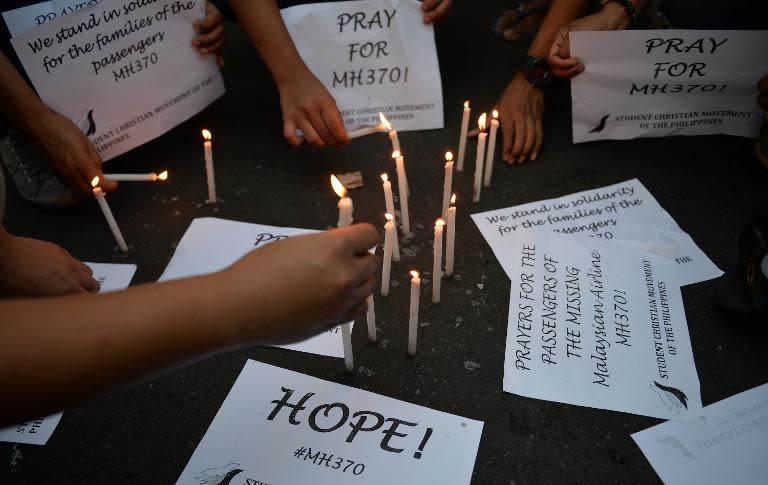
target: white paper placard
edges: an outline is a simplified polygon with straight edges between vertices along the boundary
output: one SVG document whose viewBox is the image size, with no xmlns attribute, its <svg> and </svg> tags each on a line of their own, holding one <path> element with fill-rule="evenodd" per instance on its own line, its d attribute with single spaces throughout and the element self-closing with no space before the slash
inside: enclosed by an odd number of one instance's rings
<svg viewBox="0 0 768 485">
<path fill-rule="evenodd" d="M 631 435 L 664 483 L 668 485 L 704 485 L 708 484 L 751 485 L 764 485 L 768 476 L 768 383 L 703 408 L 706 424 L 669 421 Z"/>
<path fill-rule="evenodd" d="M 567 237 L 547 231 L 533 231 L 518 240 L 509 242 L 516 261 L 512 269 L 510 305 L 505 356 L 503 387 L 505 391 L 534 398 L 668 419 L 694 419 L 701 407 L 699 382 L 693 358 L 686 319 L 674 264 L 671 260 L 620 243 Z"/>
<path fill-rule="evenodd" d="M 475 214 L 471 216 L 509 276 L 517 257 L 510 250 L 510 243 L 524 237 L 531 230 L 552 230 L 558 233 L 635 243 L 654 253 L 674 258 L 678 267 L 680 284 L 685 285 L 716 278 L 723 274 L 661 206 L 639 180 L 633 179 L 621 183 L 551 199 Z"/>
<path fill-rule="evenodd" d="M 755 138 L 762 121 L 762 110 L 757 104 L 757 83 L 768 71 L 768 56 L 763 55 L 763 46 L 768 45 L 768 31 L 633 30 L 595 32 L 569 32 L 571 54 L 584 62 L 585 70 L 571 81 L 574 143 L 607 139 L 624 139 L 681 135 L 724 134 Z"/>
<path fill-rule="evenodd" d="M 33 4 L 2 12 L 2 16 L 12 38 L 35 27 L 42 24 L 73 13 L 83 8 L 95 5 L 103 0 L 48 0 Z"/>
<path fill-rule="evenodd" d="M 56 428 L 63 414 L 62 411 L 48 416 L 0 429 L 0 441 L 39 445 L 45 445 Z M 127 288 L 136 270 L 136 265 L 126 264 L 113 264 L 85 263 L 94 271 L 93 277 L 102 285 L 99 293 L 121 290 Z"/>
<path fill-rule="evenodd" d="M 356 0 L 300 5 L 283 9 L 282 16 L 300 54 L 310 69 L 334 96 L 348 130 L 379 123 L 378 113 L 383 112 L 398 131 L 443 128 L 443 110 L 442 87 L 433 29 L 433 25 L 424 25 L 420 8 L 421 3 L 415 0 Z"/>
<path fill-rule="evenodd" d="M 320 232 L 315 230 L 269 226 L 225 220 L 216 218 L 195 218 L 179 243 L 171 260 L 159 281 L 166 281 L 186 277 L 206 274 L 221 270 L 229 266 L 254 249 L 278 240 L 294 236 Z M 344 356 L 340 327 L 336 327 L 304 341 L 291 344 L 281 345 L 277 347 L 339 358 Z"/>
<path fill-rule="evenodd" d="M 48 106 L 69 118 L 86 133 L 103 159 L 108 160 L 161 135 L 200 111 L 224 93 L 224 84 L 213 56 L 202 57 L 191 44 L 194 35 L 193 22 L 204 15 L 205 3 L 201 0 L 138 2 L 127 0 L 103 0 L 98 4 L 80 9 L 15 36 L 11 41 L 16 52 L 38 93 Z"/>
<path fill-rule="evenodd" d="M 456 416 L 254 361 L 249 360 L 177 482 L 181 485 L 191 485 L 227 483 L 237 485 L 265 483 L 270 485 L 291 484 L 337 485 L 350 484 L 416 484 L 465 485 L 470 483 L 483 426 L 482 422 Z"/>
</svg>

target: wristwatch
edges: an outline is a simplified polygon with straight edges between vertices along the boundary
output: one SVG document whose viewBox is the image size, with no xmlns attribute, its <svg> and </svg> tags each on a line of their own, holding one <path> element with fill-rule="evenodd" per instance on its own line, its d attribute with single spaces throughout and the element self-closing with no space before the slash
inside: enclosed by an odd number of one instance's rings
<svg viewBox="0 0 768 485">
<path fill-rule="evenodd" d="M 526 55 L 523 59 L 522 71 L 530 82 L 536 86 L 541 87 L 549 83 L 552 77 L 551 67 L 548 63 L 545 57 Z"/>
</svg>

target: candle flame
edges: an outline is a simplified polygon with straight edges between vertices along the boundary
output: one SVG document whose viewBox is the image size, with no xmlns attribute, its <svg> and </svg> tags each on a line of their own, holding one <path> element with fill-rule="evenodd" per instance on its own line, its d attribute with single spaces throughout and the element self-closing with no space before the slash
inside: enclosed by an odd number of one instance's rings
<svg viewBox="0 0 768 485">
<path fill-rule="evenodd" d="M 456 194 L 454 193 L 451 198 L 450 200 L 450 204 L 453 205 L 455 205 L 456 199 Z"/>
<path fill-rule="evenodd" d="M 346 197 L 347 191 L 346 189 L 336 176 L 332 174 L 330 177 L 332 187 L 336 194 L 341 198 Z"/>
<path fill-rule="evenodd" d="M 388 182 L 388 174 L 386 173 L 382 173 L 381 176 L 381 178 L 384 183 Z"/>
<path fill-rule="evenodd" d="M 394 218 L 392 214 L 388 213 L 386 213 L 385 216 L 386 220 L 389 221 L 393 221 Z"/>
<path fill-rule="evenodd" d="M 410 271 L 411 276 L 414 278 L 419 278 L 419 274 L 418 272 L 414 270 L 415 271 Z"/>
<path fill-rule="evenodd" d="M 158 175 L 157 174 L 157 179 L 160 180 L 164 181 L 167 180 L 168 176 L 168 171 L 163 171 L 163 172 Z"/>
<path fill-rule="evenodd" d="M 392 157 L 393 159 L 398 158 L 402 156 L 400 151 L 399 150 L 395 150 L 394 152 L 393 150 Z"/>
<path fill-rule="evenodd" d="M 445 225 L 445 221 L 441 218 L 438 218 L 436 221 L 435 225 L 436 229 L 437 227 L 441 227 Z"/>
<path fill-rule="evenodd" d="M 478 122 L 478 126 L 481 131 L 485 131 L 486 125 L 486 120 L 487 116 L 484 112 L 479 118 Z"/>
<path fill-rule="evenodd" d="M 452 152 L 448 151 L 445 155 L 445 160 L 447 161 L 451 161 L 453 160 L 453 156 Z"/>
<path fill-rule="evenodd" d="M 92 187 L 97 187 L 99 184 L 100 178 L 97 176 L 96 176 L 92 179 L 91 183 Z"/>
<path fill-rule="evenodd" d="M 493 110 L 492 113 L 492 115 L 494 119 L 498 119 L 499 114 L 497 110 Z"/>
<path fill-rule="evenodd" d="M 466 100 L 464 103 L 464 108 L 468 108 L 470 107 L 469 104 L 469 100 Z"/>
<path fill-rule="evenodd" d="M 206 129 L 203 129 L 202 131 L 202 135 L 205 141 L 211 141 L 212 137 L 212 135 L 210 131 Z"/>
<path fill-rule="evenodd" d="M 384 125 L 385 128 L 390 131 L 392 130 L 392 126 L 382 112 L 379 112 L 379 116 L 381 124 Z"/>
</svg>

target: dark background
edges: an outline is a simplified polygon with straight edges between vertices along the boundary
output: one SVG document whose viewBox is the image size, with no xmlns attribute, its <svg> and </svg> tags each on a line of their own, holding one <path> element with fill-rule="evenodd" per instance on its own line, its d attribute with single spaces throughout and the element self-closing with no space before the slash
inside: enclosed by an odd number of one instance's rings
<svg viewBox="0 0 768 485">
<path fill-rule="evenodd" d="M 422 304 L 418 357 L 407 358 L 408 269 L 431 270 L 432 224 L 441 209 L 443 153 L 457 145 L 462 101 L 472 99 L 474 116 L 492 108 L 527 46 L 497 41 L 490 28 L 505 2 L 458 2 L 452 15 L 438 27 L 437 36 L 445 103 L 445 130 L 399 133 L 412 187 L 411 212 L 416 231 L 416 256 L 393 265 L 393 280 L 399 283 L 386 300 L 376 297 L 380 343 L 368 345 L 363 320 L 352 335 L 358 372 L 346 374 L 341 360 L 271 348 L 250 348 L 223 354 L 145 382 L 112 391 L 65 412 L 62 421 L 46 446 L 0 444 L 0 483 L 173 483 L 178 477 L 246 361 L 252 359 L 485 422 L 472 484 L 575 483 L 658 483 L 658 478 L 629 435 L 660 422 L 651 418 L 524 398 L 501 391 L 510 282 L 468 214 L 549 198 L 638 178 L 719 267 L 727 270 L 735 261 L 736 236 L 751 214 L 766 211 L 768 171 L 754 159 L 754 140 L 717 136 L 571 144 L 569 83 L 557 82 L 546 89 L 545 143 L 539 160 L 510 168 L 497 164 L 493 183 L 476 206 L 470 203 L 475 143 L 468 144 L 468 171 L 453 177 L 458 194 L 457 277 L 444 282 L 442 304 Z M 365 137 L 340 150 L 289 147 L 282 138 L 278 95 L 269 75 L 237 26 L 230 25 L 224 74 L 228 93 L 205 111 L 161 137 L 107 164 L 108 172 L 146 172 L 168 168 L 172 178 L 166 183 L 126 183 L 108 199 L 131 249 L 126 255 L 119 252 L 95 202 L 88 200 L 64 211 L 44 212 L 24 203 L 11 188 L 5 224 L 12 233 L 55 241 L 84 261 L 138 264 L 134 285 L 158 279 L 192 218 L 211 216 L 272 225 L 322 229 L 336 224 L 336 197 L 329 188 L 328 174 L 360 170 L 366 186 L 352 191 L 356 220 L 383 224 L 383 199 L 379 175 L 384 169 L 395 175 L 386 135 Z M 705 406 L 768 381 L 767 333 L 756 325 L 720 309 L 713 298 L 717 280 L 684 287 L 682 291 Z M 200 130 L 205 126 L 213 131 L 219 204 L 207 205 Z M 428 301 L 428 284 L 421 294 Z"/>
</svg>

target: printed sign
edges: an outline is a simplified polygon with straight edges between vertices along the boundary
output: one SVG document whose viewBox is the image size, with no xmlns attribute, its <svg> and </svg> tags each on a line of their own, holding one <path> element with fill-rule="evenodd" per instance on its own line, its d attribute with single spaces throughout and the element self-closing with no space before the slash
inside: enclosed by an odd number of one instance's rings
<svg viewBox="0 0 768 485">
<path fill-rule="evenodd" d="M 758 81 L 768 73 L 768 56 L 763 55 L 763 46 L 768 45 L 768 31 L 631 30 L 598 32 L 570 32 L 571 54 L 583 60 L 585 71 L 572 79 L 573 143 L 607 139 L 623 139 L 685 135 L 723 134 L 750 137 L 757 136 L 762 119 L 762 111 L 756 102 Z"/>
<path fill-rule="evenodd" d="M 430 409 L 250 360 L 246 365 L 177 482 L 181 485 L 226 484 L 236 485 L 285 484 L 340 485 L 351 484 L 415 484 L 468 485 L 470 481 L 484 423 Z"/>
<path fill-rule="evenodd" d="M 534 231 L 515 241 L 509 242 L 516 260 L 512 270 L 510 305 L 505 356 L 503 389 L 508 392 L 534 398 L 669 419 L 688 419 L 701 409 L 699 381 L 694 363 L 685 314 L 674 262 L 620 243 L 568 237 L 546 231 Z"/>
<path fill-rule="evenodd" d="M 424 25 L 419 1 L 413 0 L 357 0 L 299 5 L 282 10 L 283 18 L 300 54 L 308 66 L 334 97 L 349 132 L 361 126 L 379 124 L 378 112 L 383 112 L 398 131 L 443 128 L 442 87 L 433 29 L 433 25 Z"/>
<path fill-rule="evenodd" d="M 13 46 L 37 92 L 48 106 L 74 121 L 90 139 L 103 159 L 108 160 L 161 135 L 200 111 L 224 93 L 223 81 L 213 56 L 202 57 L 191 44 L 194 35 L 193 22 L 204 15 L 205 2 L 201 0 L 104 0 L 94 5 L 78 9 L 19 34 L 12 39 Z"/>
</svg>

